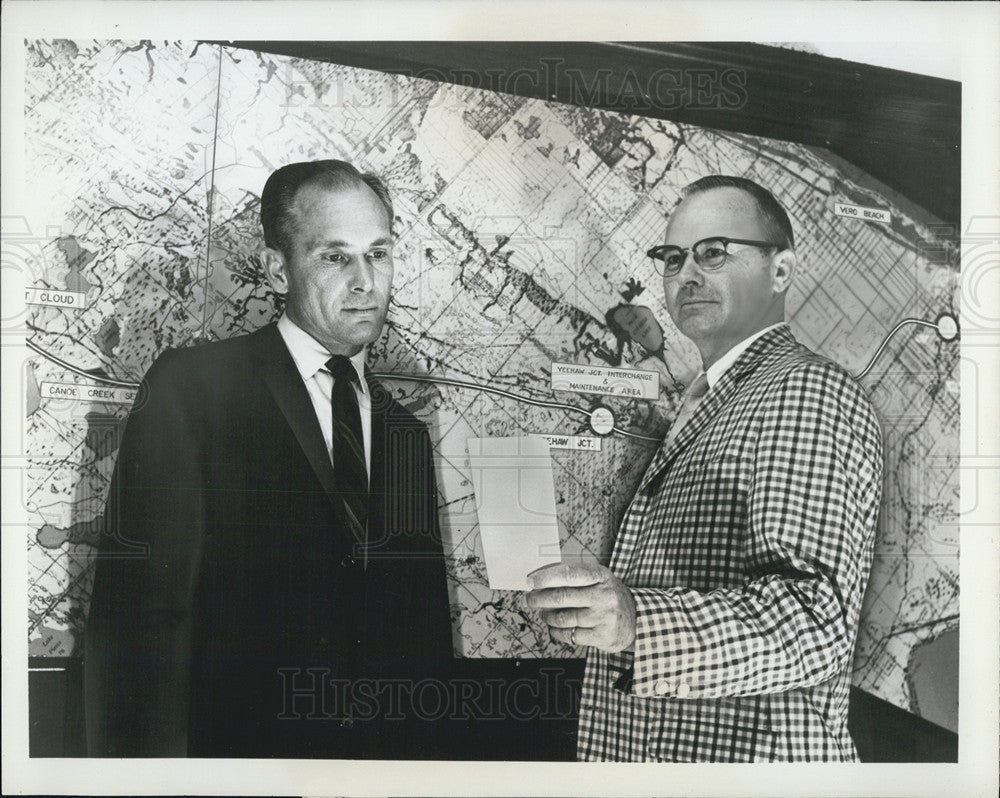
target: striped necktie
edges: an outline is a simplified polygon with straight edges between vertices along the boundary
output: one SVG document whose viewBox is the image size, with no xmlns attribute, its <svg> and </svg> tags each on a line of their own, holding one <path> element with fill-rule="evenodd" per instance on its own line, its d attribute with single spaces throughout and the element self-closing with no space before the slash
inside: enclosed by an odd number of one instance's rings
<svg viewBox="0 0 1000 798">
<path fill-rule="evenodd" d="M 706 373 L 702 371 L 695 379 L 688 388 L 685 394 L 680 410 L 669 431 L 665 442 L 668 446 L 676 438 L 680 431 L 693 415 L 699 404 L 708 391 L 709 387 Z"/>
<path fill-rule="evenodd" d="M 348 358 L 341 355 L 335 355 L 328 360 L 326 366 L 334 378 L 331 401 L 332 413 L 332 444 L 334 471 L 349 528 L 363 552 L 367 537 L 369 485 L 360 412 L 354 382 L 358 379 L 356 371 Z"/>
</svg>

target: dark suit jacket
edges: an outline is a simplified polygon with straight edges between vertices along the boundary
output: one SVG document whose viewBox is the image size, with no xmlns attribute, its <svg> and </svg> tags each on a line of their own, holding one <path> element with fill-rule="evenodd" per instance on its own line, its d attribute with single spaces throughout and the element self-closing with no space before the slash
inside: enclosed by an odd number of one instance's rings
<svg viewBox="0 0 1000 798">
<path fill-rule="evenodd" d="M 274 324 L 247 336 L 163 354 L 149 370 L 127 425 L 111 487 L 86 636 L 85 687 L 89 750 L 92 755 L 145 756 L 149 755 L 421 758 L 438 756 L 432 724 L 415 717 L 413 696 L 442 675 L 451 661 L 452 645 L 430 441 L 425 427 L 374 383 L 368 568 L 364 568 L 343 521 L 331 465 L 308 393 Z M 424 716 L 434 715 L 423 690 Z"/>
</svg>

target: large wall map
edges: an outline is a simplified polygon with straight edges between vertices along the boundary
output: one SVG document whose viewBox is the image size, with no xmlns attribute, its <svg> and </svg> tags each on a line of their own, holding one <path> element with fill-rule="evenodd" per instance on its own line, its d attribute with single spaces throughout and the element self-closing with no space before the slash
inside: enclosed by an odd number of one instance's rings
<svg viewBox="0 0 1000 798">
<path fill-rule="evenodd" d="M 271 169 L 294 160 L 341 157 L 384 176 L 395 197 L 400 252 L 389 321 L 369 360 L 391 391 L 430 426 L 435 442 L 457 653 L 469 657 L 579 656 L 551 640 L 516 593 L 491 591 L 487 585 L 466 452 L 467 438 L 530 434 L 591 436 L 589 414 L 599 403 L 612 409 L 616 430 L 595 450 L 552 449 L 563 550 L 608 559 L 619 516 L 676 407 L 678 390 L 697 366 L 696 351 L 670 326 L 657 276 L 642 252 L 657 241 L 682 186 L 707 173 L 745 174 L 773 188 L 793 216 L 802 268 L 789 297 L 790 321 L 799 338 L 860 376 L 886 431 L 887 471 L 879 540 L 857 651 L 855 684 L 903 707 L 920 712 L 916 657 L 922 647 L 946 641 L 958 628 L 958 445 L 957 254 L 927 215 L 827 153 L 797 145 L 318 62 L 183 42 L 59 42 L 31 43 L 25 84 L 27 180 L 42 216 L 26 225 L 18 247 L 32 276 L 27 318 L 33 358 L 27 368 L 25 440 L 30 460 L 22 498 L 34 521 L 29 545 L 30 653 L 38 657 L 79 654 L 103 504 L 134 385 L 163 349 L 249 332 L 276 317 L 275 303 L 257 263 L 259 191 Z M 552 390 L 552 362 L 648 369 L 661 374 L 658 400 L 628 399 Z M 887 212 L 868 219 L 837 215 L 837 203 Z M 663 337 L 633 322 L 649 311 L 663 324 Z"/>
</svg>

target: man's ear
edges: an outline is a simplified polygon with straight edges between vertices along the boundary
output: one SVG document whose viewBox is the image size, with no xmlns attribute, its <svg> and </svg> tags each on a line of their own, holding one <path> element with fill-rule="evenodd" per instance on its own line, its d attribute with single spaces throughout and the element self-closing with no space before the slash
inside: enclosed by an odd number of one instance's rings
<svg viewBox="0 0 1000 798">
<path fill-rule="evenodd" d="M 772 289 L 776 294 L 785 292 L 788 288 L 794 276 L 797 264 L 796 256 L 793 250 L 789 249 L 784 249 L 775 254 L 772 260 Z"/>
<path fill-rule="evenodd" d="M 267 280 L 274 291 L 279 294 L 288 294 L 288 278 L 285 259 L 283 255 L 279 250 L 268 247 L 263 247 L 260 254 L 260 258 Z"/>
</svg>

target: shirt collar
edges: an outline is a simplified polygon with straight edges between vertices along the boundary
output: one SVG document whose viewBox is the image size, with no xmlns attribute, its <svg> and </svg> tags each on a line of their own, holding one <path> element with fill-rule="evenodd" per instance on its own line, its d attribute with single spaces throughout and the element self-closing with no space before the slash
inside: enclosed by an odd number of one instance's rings
<svg viewBox="0 0 1000 798">
<path fill-rule="evenodd" d="M 708 382 L 710 388 L 714 387 L 721 377 L 735 362 L 742 353 L 756 340 L 765 334 L 788 323 L 783 321 L 764 328 L 741 341 L 729 350 L 714 363 L 705 370 Z"/>
<path fill-rule="evenodd" d="M 283 314 L 277 323 L 277 327 L 288 349 L 303 380 L 307 381 L 313 378 L 317 372 L 324 370 L 331 355 L 323 345 L 293 322 L 288 316 Z M 363 394 L 368 395 L 368 387 L 364 377 L 367 349 L 364 348 L 349 358 L 357 373 Z"/>
</svg>

